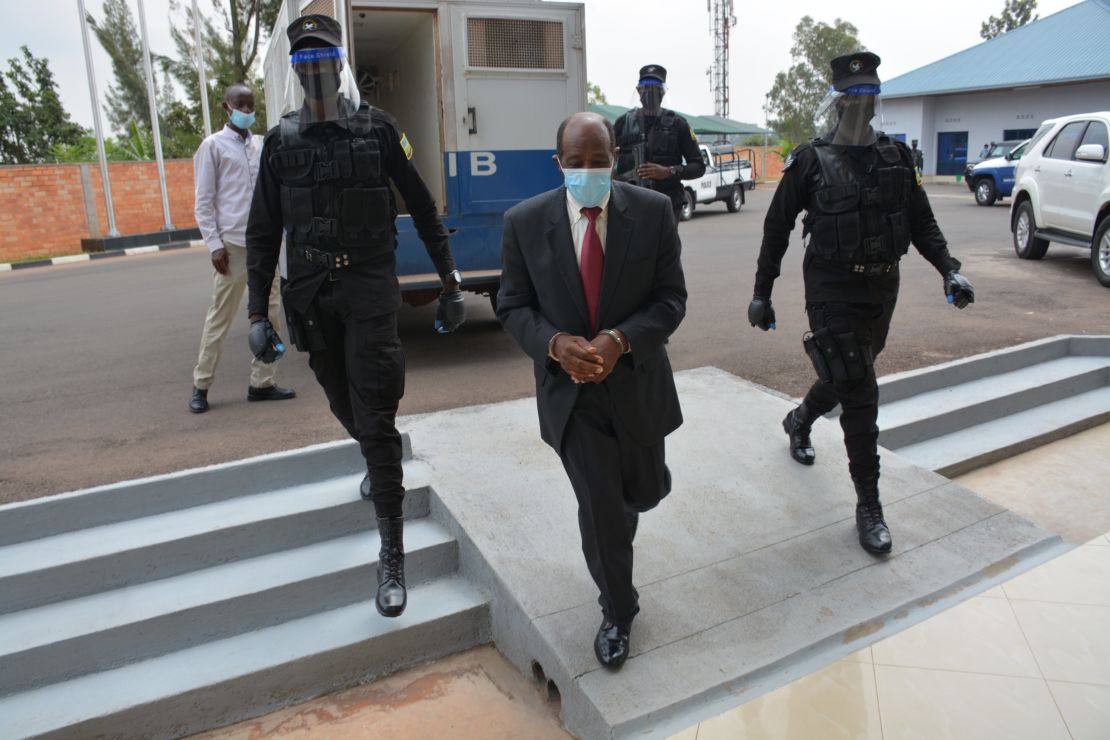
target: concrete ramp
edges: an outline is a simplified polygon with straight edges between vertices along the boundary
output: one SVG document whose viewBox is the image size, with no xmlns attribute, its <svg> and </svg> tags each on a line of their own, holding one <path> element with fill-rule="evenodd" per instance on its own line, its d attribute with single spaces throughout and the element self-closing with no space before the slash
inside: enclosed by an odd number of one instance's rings
<svg viewBox="0 0 1110 740">
<path fill-rule="evenodd" d="M 639 527 L 635 577 L 643 609 L 634 626 L 632 659 L 616 675 L 598 666 L 591 645 L 601 616 L 580 549 L 575 499 L 556 454 L 539 440 L 534 399 L 447 411 L 403 420 L 416 454 L 406 456 L 410 606 L 401 620 L 383 620 L 371 607 L 378 540 L 371 508 L 357 496 L 362 463 L 354 442 L 334 443 L 0 507 L 0 737 L 178 736 L 254 716 L 490 640 L 520 668 L 559 695 L 566 728 L 581 738 L 662 736 L 767 691 L 939 611 L 1064 549 L 1056 536 L 893 454 L 885 455 L 881 484 L 896 549 L 890 558 L 874 558 L 857 547 L 853 496 L 838 425 L 822 419 L 815 428 L 818 465 L 804 468 L 790 460 L 780 423 L 790 402 L 717 369 L 700 369 L 677 376 L 687 423 L 667 443 L 675 490 Z"/>
<path fill-rule="evenodd" d="M 632 658 L 618 674 L 599 667 L 591 643 L 602 616 L 579 547 L 575 498 L 556 455 L 539 440 L 533 399 L 450 411 L 409 419 L 406 427 L 430 468 L 436 494 L 432 508 L 457 536 L 464 571 L 491 595 L 492 633 L 497 646 L 524 672 L 555 684 L 568 730 L 583 738 L 663 736 L 754 697 L 914 623 L 1062 551 L 1059 538 L 934 473 L 886 452 L 880 484 L 896 547 L 889 558 L 873 558 L 858 547 L 854 525 L 854 499 L 838 424 L 821 420 L 814 430 L 819 462 L 809 469 L 790 460 L 780 423 L 791 403 L 717 369 L 698 369 L 677 376 L 686 422 L 668 441 L 668 460 L 674 476 L 674 492 L 654 511 L 642 517 L 636 545 L 635 578 L 643 608 L 634 626 Z"/>
</svg>

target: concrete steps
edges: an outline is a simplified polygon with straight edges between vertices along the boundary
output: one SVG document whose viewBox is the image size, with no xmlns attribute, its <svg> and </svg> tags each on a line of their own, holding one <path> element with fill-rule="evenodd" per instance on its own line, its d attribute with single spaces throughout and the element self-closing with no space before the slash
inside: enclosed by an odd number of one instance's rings
<svg viewBox="0 0 1110 740">
<path fill-rule="evenodd" d="M 880 444 L 919 465 L 952 477 L 1101 423 L 1110 418 L 1110 337 L 1064 337 L 1043 340 L 962 360 L 880 379 Z"/>
<path fill-rule="evenodd" d="M 427 465 L 406 453 L 406 573 L 411 600 L 404 616 L 391 620 L 378 615 L 373 605 L 379 544 L 373 507 L 357 495 L 363 464 L 354 443 L 339 443 L 95 489 L 0 509 L 0 736 L 117 736 L 172 737 L 232 722 L 490 640 L 488 600 L 459 574 L 458 542 L 441 523 L 429 516 L 432 496 Z M 79 527 L 81 513 L 93 519 L 89 526 Z"/>
</svg>

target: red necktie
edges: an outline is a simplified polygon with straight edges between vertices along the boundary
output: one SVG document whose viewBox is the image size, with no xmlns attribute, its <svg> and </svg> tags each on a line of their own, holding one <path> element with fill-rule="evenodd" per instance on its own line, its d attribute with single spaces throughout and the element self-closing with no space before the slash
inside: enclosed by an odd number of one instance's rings
<svg viewBox="0 0 1110 740">
<path fill-rule="evenodd" d="M 589 220 L 583 240 L 580 263 L 580 271 L 588 312 L 591 337 L 596 334 L 601 293 L 604 262 L 604 255 L 601 242 L 596 229 L 596 220 L 602 211 L 601 207 L 583 207 L 580 212 Z"/>
</svg>

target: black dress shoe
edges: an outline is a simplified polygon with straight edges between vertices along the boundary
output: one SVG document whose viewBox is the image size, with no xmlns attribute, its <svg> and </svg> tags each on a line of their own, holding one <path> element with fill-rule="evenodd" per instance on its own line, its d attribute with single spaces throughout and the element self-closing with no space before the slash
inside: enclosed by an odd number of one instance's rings
<svg viewBox="0 0 1110 740">
<path fill-rule="evenodd" d="M 294 390 L 273 385 L 265 388 L 249 387 L 248 392 L 247 400 L 252 402 L 258 401 L 286 400 L 295 398 L 296 394 Z"/>
<path fill-rule="evenodd" d="M 790 453 L 794 460 L 805 465 L 813 465 L 815 461 L 815 452 L 811 440 L 811 428 L 814 418 L 810 416 L 807 407 L 803 403 L 798 407 L 787 414 L 783 421 L 783 427 L 789 438 Z"/>
<path fill-rule="evenodd" d="M 604 619 L 597 633 L 594 644 L 595 654 L 601 664 L 612 669 L 619 669 L 627 659 L 630 651 L 630 627 L 624 628 Z"/>
<path fill-rule="evenodd" d="M 188 405 L 191 412 L 199 414 L 205 412 L 210 408 L 207 399 L 207 389 L 201 389 L 193 387 L 192 395 Z"/>
<path fill-rule="evenodd" d="M 368 501 L 372 500 L 372 490 L 369 475 L 366 473 L 360 484 L 360 494 L 361 498 Z"/>
</svg>

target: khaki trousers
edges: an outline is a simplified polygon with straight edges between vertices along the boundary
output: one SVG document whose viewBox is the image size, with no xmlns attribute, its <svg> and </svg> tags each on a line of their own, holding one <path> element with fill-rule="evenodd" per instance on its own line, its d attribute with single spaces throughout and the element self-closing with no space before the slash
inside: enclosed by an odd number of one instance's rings
<svg viewBox="0 0 1110 740">
<path fill-rule="evenodd" d="M 214 381 L 215 371 L 220 359 L 223 344 L 235 316 L 239 312 L 247 285 L 246 247 L 224 242 L 229 258 L 228 275 L 214 273 L 212 304 L 208 310 L 202 335 L 198 359 L 193 375 L 195 388 L 205 390 L 210 388 Z M 266 364 L 252 358 L 250 386 L 263 388 L 275 385 L 276 377 L 276 364 Z M 277 330 L 280 326 L 280 289 L 279 276 L 275 274 L 269 302 L 269 319 Z"/>
</svg>

